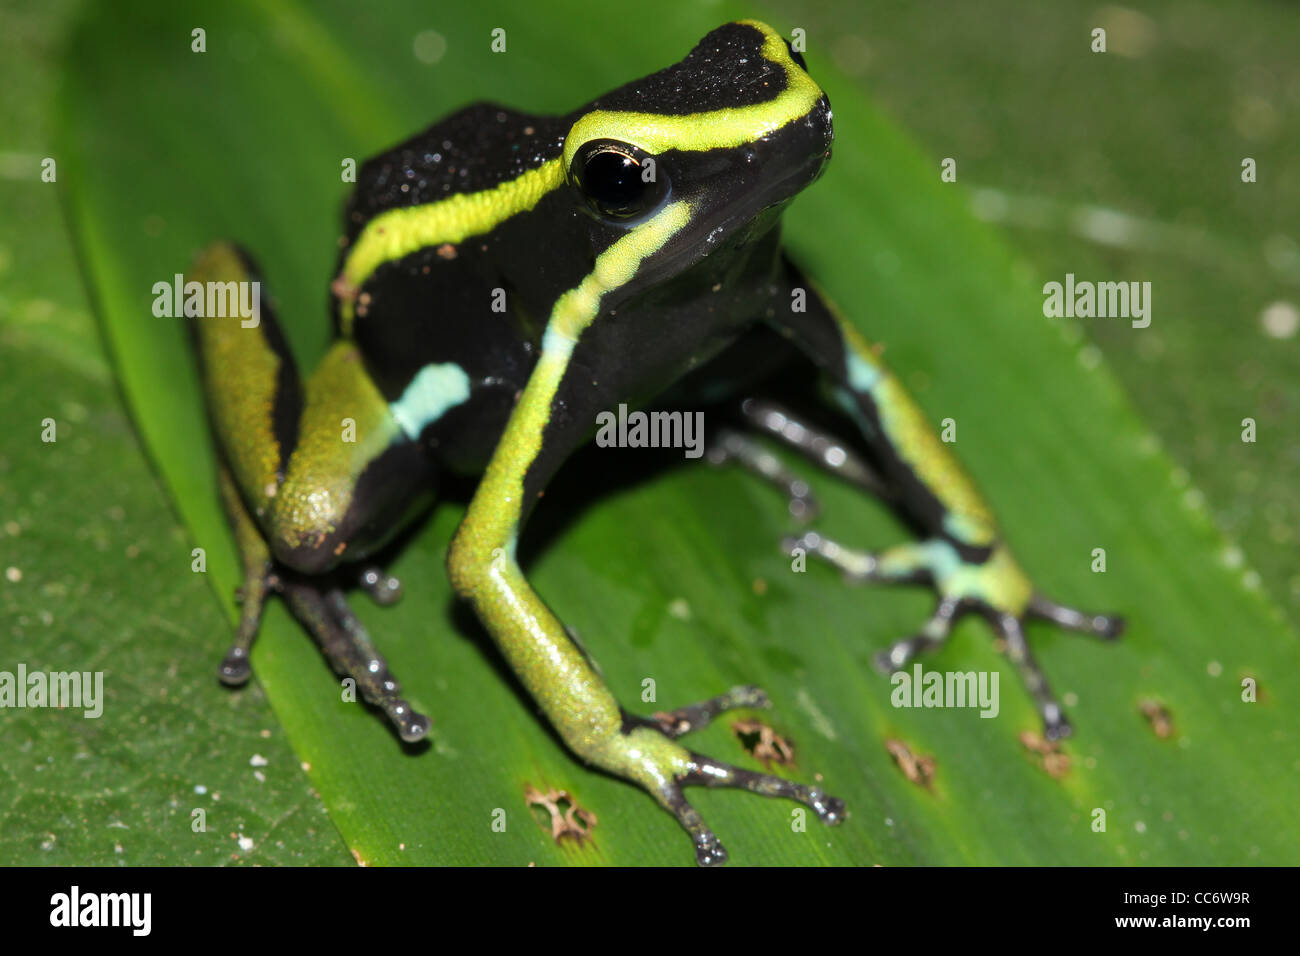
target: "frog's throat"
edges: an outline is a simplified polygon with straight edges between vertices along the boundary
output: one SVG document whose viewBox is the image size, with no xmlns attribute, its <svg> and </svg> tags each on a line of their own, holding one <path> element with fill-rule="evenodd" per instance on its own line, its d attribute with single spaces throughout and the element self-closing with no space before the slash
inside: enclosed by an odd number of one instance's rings
<svg viewBox="0 0 1300 956">
<path fill-rule="evenodd" d="M 339 298 L 341 334 L 351 337 L 356 316 L 356 300 L 363 284 L 385 263 L 397 261 L 421 249 L 442 244 L 457 244 L 473 236 L 486 234 L 510 217 L 533 209 L 543 197 L 566 184 L 565 171 L 579 145 L 596 138 L 612 138 L 627 142 L 654 156 L 669 149 L 695 151 L 735 147 L 758 140 L 809 114 L 823 97 L 822 90 L 792 58 L 782 37 L 761 21 L 740 21 L 764 34 L 762 56 L 785 71 L 786 87 L 772 99 L 745 107 L 680 115 L 666 115 L 640 112 L 594 111 L 577 120 L 566 137 L 563 154 L 492 188 L 470 193 L 461 193 L 436 202 L 387 210 L 369 222 L 354 242 L 333 288 Z"/>
</svg>

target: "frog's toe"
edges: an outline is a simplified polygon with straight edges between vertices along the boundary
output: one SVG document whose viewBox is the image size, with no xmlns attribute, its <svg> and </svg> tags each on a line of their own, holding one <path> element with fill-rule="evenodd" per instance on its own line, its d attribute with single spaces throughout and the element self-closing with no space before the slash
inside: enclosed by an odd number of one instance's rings
<svg viewBox="0 0 1300 956">
<path fill-rule="evenodd" d="M 656 713 L 653 719 L 659 730 L 670 738 L 674 739 L 707 726 L 717 716 L 726 711 L 739 708 L 750 708 L 765 709 L 771 706 L 770 697 L 761 689 L 753 685 L 736 686 L 724 694 L 699 703 L 682 707 L 672 711 Z"/>
<path fill-rule="evenodd" d="M 721 841 L 710 831 L 706 830 L 695 839 L 696 862 L 699 866 L 716 866 L 724 864 L 728 861 L 729 856 Z"/>
<path fill-rule="evenodd" d="M 679 778 L 680 787 L 697 786 L 743 789 L 765 796 L 795 800 L 812 809 L 821 820 L 829 825 L 836 825 L 845 818 L 845 804 L 843 800 L 829 795 L 819 787 L 810 786 L 770 774 L 739 768 L 697 753 L 691 753 L 691 770 Z"/>
<path fill-rule="evenodd" d="M 397 602 L 402 595 L 403 590 L 401 580 L 394 575 L 388 573 L 377 566 L 367 566 L 361 569 L 358 578 L 358 584 L 369 596 L 375 603 L 381 606 L 389 606 Z"/>
<path fill-rule="evenodd" d="M 887 649 L 876 654 L 872 661 L 878 669 L 887 674 L 900 670 L 919 654 L 938 650 L 947 642 L 954 622 L 963 608 L 963 601 L 953 595 L 941 599 L 932 615 L 917 633 L 897 641 Z"/>
<path fill-rule="evenodd" d="M 995 632 L 1004 642 L 1007 656 L 1018 669 L 1022 682 L 1033 698 L 1044 727 L 1044 735 L 1050 740 L 1061 739 L 1071 735 L 1072 729 L 1045 676 L 1032 653 L 1025 637 L 1020 619 L 1009 613 L 985 613 Z"/>
<path fill-rule="evenodd" d="M 847 818 L 848 814 L 846 801 L 841 798 L 832 796 L 814 788 L 816 796 L 813 808 L 822 822 L 831 826 L 837 826 Z"/>
<path fill-rule="evenodd" d="M 247 647 L 236 644 L 227 652 L 220 665 L 218 673 L 219 679 L 224 685 L 232 687 L 242 686 L 250 679 L 251 673 L 250 655 Z"/>
<path fill-rule="evenodd" d="M 1044 717 L 1044 737 L 1050 741 L 1061 740 L 1072 736 L 1073 732 L 1072 726 L 1064 716 L 1058 712 L 1054 719 Z"/>
<path fill-rule="evenodd" d="M 396 698 L 385 704 L 384 709 L 403 741 L 409 743 L 416 743 L 424 739 L 432 724 L 428 717 L 413 710 L 405 699 Z"/>
<path fill-rule="evenodd" d="M 690 769 L 660 791 L 659 800 L 674 816 L 691 837 L 695 846 L 697 862 L 704 867 L 725 863 L 729 855 L 720 841 L 705 824 L 701 816 L 684 796 L 684 788 L 694 786 L 743 789 L 765 796 L 792 799 L 807 806 L 827 825 L 836 825 L 847 817 L 845 801 L 829 795 L 819 787 L 812 787 L 769 774 L 742 769 L 697 753 L 690 752 Z"/>
<path fill-rule="evenodd" d="M 336 673 L 353 681 L 356 690 L 367 703 L 382 710 L 402 740 L 412 744 L 427 736 L 430 724 L 429 718 L 413 709 L 409 702 L 400 696 L 401 687 L 358 618 L 352 613 L 342 592 L 335 588 L 323 589 L 309 578 L 287 575 L 279 586 L 292 611 L 311 632 Z"/>
<path fill-rule="evenodd" d="M 1108 614 L 1090 613 L 1057 603 L 1042 595 L 1035 593 L 1028 606 L 1028 613 L 1034 617 L 1051 621 L 1068 630 L 1108 640 L 1116 639 L 1123 634 L 1126 624 L 1125 619 L 1121 616 Z"/>
<path fill-rule="evenodd" d="M 218 670 L 218 677 L 221 683 L 229 687 L 240 687 L 247 683 L 251 676 L 251 646 L 258 632 L 264 603 L 268 593 L 281 589 L 282 582 L 278 573 L 271 569 L 269 563 L 252 560 L 246 565 L 244 584 L 235 591 L 236 604 L 240 605 L 240 621 L 234 640 L 222 660 Z"/>
<path fill-rule="evenodd" d="M 820 507 L 807 482 L 785 466 L 782 460 L 751 437 L 730 429 L 721 429 L 706 449 L 706 460 L 716 466 L 734 462 L 747 471 L 776 488 L 786 497 L 789 515 L 802 522 L 807 522 L 816 518 L 820 512 Z"/>
</svg>

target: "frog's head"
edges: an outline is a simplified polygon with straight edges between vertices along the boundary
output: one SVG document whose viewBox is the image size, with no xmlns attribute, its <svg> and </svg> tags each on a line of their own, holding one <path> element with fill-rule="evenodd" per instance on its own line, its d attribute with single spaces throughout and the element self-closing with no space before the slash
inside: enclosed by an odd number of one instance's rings
<svg viewBox="0 0 1300 956">
<path fill-rule="evenodd" d="M 774 226 L 780 208 L 819 176 L 829 156 L 833 134 L 828 99 L 804 68 L 803 59 L 770 27 L 754 20 L 727 24 L 709 33 L 680 63 L 612 92 L 575 114 L 562 150 L 564 170 L 575 201 L 589 216 L 593 250 L 599 253 L 616 245 L 630 253 L 639 285 L 672 278 L 712 252 L 740 247 Z"/>
</svg>

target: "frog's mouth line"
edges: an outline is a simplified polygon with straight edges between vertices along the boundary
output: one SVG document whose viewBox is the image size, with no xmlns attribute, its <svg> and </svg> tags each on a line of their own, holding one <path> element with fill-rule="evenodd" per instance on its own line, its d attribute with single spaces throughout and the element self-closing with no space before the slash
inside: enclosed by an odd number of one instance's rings
<svg viewBox="0 0 1300 956">
<path fill-rule="evenodd" d="M 784 176 L 767 182 L 746 195 L 739 197 L 734 205 L 740 208 L 711 223 L 705 216 L 696 224 L 688 225 L 683 233 L 708 230 L 703 235 L 720 234 L 721 245 L 747 233 L 753 238 L 766 233 L 775 223 L 781 212 L 824 173 L 831 153 L 828 148 L 825 153 L 814 157 L 803 163 L 790 168 Z"/>
</svg>

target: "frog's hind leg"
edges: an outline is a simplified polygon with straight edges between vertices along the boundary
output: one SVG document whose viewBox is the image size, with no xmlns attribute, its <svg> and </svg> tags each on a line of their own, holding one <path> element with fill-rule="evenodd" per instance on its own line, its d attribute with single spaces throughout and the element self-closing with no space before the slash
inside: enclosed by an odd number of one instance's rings
<svg viewBox="0 0 1300 956">
<path fill-rule="evenodd" d="M 916 403 L 880 358 L 880 352 L 818 295 L 809 293 L 805 312 L 786 311 L 785 298 L 791 290 L 811 288 L 805 278 L 787 262 L 788 285 L 776 294 L 770 320 L 819 366 L 835 400 L 856 424 L 866 455 L 855 462 L 844 445 L 805 426 L 781 410 L 750 404 L 746 417 L 755 426 L 801 451 L 821 466 L 885 500 L 921 537 L 920 541 L 876 552 L 847 547 L 825 534 L 811 532 L 786 543 L 788 552 L 798 548 L 839 568 L 849 580 L 929 584 L 937 591 L 937 607 L 916 632 L 894 643 L 877 661 L 894 670 L 920 653 L 935 650 L 945 643 L 957 618 L 973 610 L 988 620 L 1034 700 L 1049 738 L 1067 736 L 1071 730 L 1024 638 L 1024 620 L 1038 617 L 1079 633 L 1106 639 L 1118 637 L 1124 627 L 1121 617 L 1088 613 L 1061 605 L 1042 595 L 1008 549 L 989 506 Z"/>
<path fill-rule="evenodd" d="M 221 662 L 218 676 L 227 686 L 241 686 L 251 676 L 250 650 L 257 633 L 267 595 L 279 591 L 297 619 L 309 630 L 336 673 L 352 679 L 366 702 L 382 710 L 405 742 L 417 742 L 427 734 L 431 722 L 400 696 L 400 686 L 360 621 L 353 614 L 341 589 L 320 587 L 310 578 L 277 569 L 266 543 L 238 493 L 228 468 L 222 463 L 219 473 L 223 503 L 235 531 L 244 569 L 244 582 L 239 593 L 241 616 L 233 644 Z M 361 586 L 370 592 L 377 602 L 391 604 L 401 593 L 397 580 L 370 566 L 360 573 Z"/>
<path fill-rule="evenodd" d="M 397 695 L 397 683 L 336 587 L 346 574 L 338 565 L 369 556 L 398 530 L 433 491 L 435 470 L 413 437 L 398 423 L 389 404 L 368 377 L 354 344 L 338 340 L 304 384 L 271 308 L 263 303 L 251 322 L 232 315 L 197 318 L 191 326 L 220 462 L 220 495 L 235 532 L 243 565 L 242 605 L 235 640 L 220 668 L 222 682 L 238 686 L 250 677 L 249 656 L 267 594 L 278 590 L 320 645 L 335 670 L 355 680 L 365 699 L 384 710 L 405 740 L 420 739 L 429 725 Z M 220 285 L 261 284 L 254 266 L 236 247 L 216 243 L 201 254 L 190 277 Z M 371 567 L 359 569 L 360 584 L 380 603 L 390 603 L 401 594 L 396 580 Z"/>
</svg>

